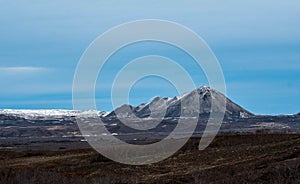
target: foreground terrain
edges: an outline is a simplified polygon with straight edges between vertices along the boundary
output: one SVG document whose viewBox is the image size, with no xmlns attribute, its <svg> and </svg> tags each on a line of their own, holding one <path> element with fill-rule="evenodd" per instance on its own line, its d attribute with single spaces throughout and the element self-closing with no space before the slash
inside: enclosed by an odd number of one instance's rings
<svg viewBox="0 0 300 184">
<path fill-rule="evenodd" d="M 26 145 L 26 150 L 17 148 L 22 145 L 15 145 L 16 149 L 4 149 L 0 150 L 0 183 L 6 184 L 15 183 L 50 183 L 67 183 L 150 183 L 275 183 L 300 183 L 300 134 L 249 134 L 245 135 L 229 134 L 224 134 L 217 137 L 211 145 L 206 150 L 202 151 L 197 150 L 199 139 L 195 138 L 191 139 L 182 149 L 173 156 L 159 163 L 143 166 L 132 166 L 115 163 L 103 157 L 93 150 L 88 147 L 87 143 L 78 142 L 78 146 L 76 149 L 76 143 L 72 141 L 72 146 L 67 146 L 69 142 L 48 142 L 41 150 L 37 149 L 36 145 L 31 149 L 32 144 Z"/>
</svg>

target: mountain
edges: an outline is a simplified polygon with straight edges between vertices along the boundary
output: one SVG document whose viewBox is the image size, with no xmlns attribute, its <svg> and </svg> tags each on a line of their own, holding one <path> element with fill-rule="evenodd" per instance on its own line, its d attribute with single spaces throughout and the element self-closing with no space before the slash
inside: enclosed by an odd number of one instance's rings
<svg viewBox="0 0 300 184">
<path fill-rule="evenodd" d="M 126 140 L 158 140 L 168 135 L 173 131 L 182 116 L 185 121 L 181 121 L 188 127 L 190 122 L 190 118 L 200 117 L 196 128 L 194 132 L 195 136 L 201 135 L 207 124 L 207 119 L 211 113 L 219 113 L 226 104 L 225 114 L 220 130 L 222 132 L 253 132 L 265 130 L 283 132 L 300 132 L 300 113 L 293 115 L 280 115 L 276 116 L 260 115 L 254 115 L 232 101 L 216 90 L 204 86 L 187 93 L 171 98 L 154 97 L 150 102 L 141 104 L 137 106 L 124 105 L 109 114 L 101 111 L 57 110 L 0 110 L 0 139 L 4 140 L 8 143 L 16 138 L 31 138 L 27 141 L 39 141 L 41 138 L 57 140 L 68 139 L 77 139 L 81 137 L 81 133 L 76 120 L 78 117 L 86 122 L 93 122 L 95 119 L 95 114 L 102 118 L 104 124 L 108 131 L 115 135 L 119 135 Z M 87 124 L 93 127 L 98 124 Z M 213 101 L 216 105 L 211 109 Z M 134 118 L 139 116 L 141 119 Z M 131 123 L 129 127 L 127 123 Z M 224 100 L 227 100 L 225 105 Z M 124 119 L 130 121 L 123 121 Z"/>
<path fill-rule="evenodd" d="M 142 104 L 136 107 L 127 104 L 120 107 L 106 116 L 106 118 L 117 118 L 116 113 L 118 116 L 118 118 L 130 118 L 134 117 L 145 118 L 167 118 L 188 117 L 207 116 L 212 112 L 221 112 L 223 102 L 226 100 L 226 106 L 225 117 L 236 118 L 245 118 L 253 116 L 253 114 L 236 104 L 219 92 L 209 87 L 204 86 L 187 93 L 183 94 L 179 96 L 172 98 L 168 98 L 156 97 L 151 101 L 145 104 Z M 214 98 L 216 104 L 212 110 L 212 99 Z M 195 103 L 197 99 L 199 103 Z"/>
</svg>

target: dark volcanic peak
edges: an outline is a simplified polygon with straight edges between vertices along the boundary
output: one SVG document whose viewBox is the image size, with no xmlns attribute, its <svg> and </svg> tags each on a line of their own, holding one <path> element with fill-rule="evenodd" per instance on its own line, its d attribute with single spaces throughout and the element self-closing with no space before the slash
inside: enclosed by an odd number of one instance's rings
<svg viewBox="0 0 300 184">
<path fill-rule="evenodd" d="M 222 110 L 224 100 L 226 100 L 226 108 L 225 117 L 229 117 L 246 118 L 253 115 L 253 114 L 244 109 L 227 98 L 219 92 L 206 86 L 204 86 L 189 92 L 173 98 L 168 98 L 156 97 L 148 103 L 144 103 L 136 107 L 128 105 L 124 105 L 114 111 L 105 117 L 116 117 L 116 113 L 120 117 L 134 117 L 134 116 L 142 118 L 152 117 L 154 118 L 163 116 L 168 118 L 183 117 L 182 113 L 182 109 L 184 109 L 184 117 L 189 117 L 208 116 L 212 112 L 221 112 Z M 211 108 L 212 104 L 212 99 L 214 99 L 217 106 L 213 109 Z M 199 104 L 194 102 L 199 99 Z"/>
<path fill-rule="evenodd" d="M 116 116 L 117 113 L 119 117 L 131 117 L 133 114 L 134 109 L 138 108 L 139 107 L 134 107 L 130 105 L 126 104 L 122 105 L 121 107 L 119 107 L 112 112 L 107 115 L 107 117 L 111 117 Z"/>
</svg>

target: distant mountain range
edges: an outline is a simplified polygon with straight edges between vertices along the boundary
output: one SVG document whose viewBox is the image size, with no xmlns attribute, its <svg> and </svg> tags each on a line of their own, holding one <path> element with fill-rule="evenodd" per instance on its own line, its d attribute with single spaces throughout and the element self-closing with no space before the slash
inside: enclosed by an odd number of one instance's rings
<svg viewBox="0 0 300 184">
<path fill-rule="evenodd" d="M 54 109 L 44 110 L 18 110 L 6 109 L 2 109 L 4 110 L 0 110 L 0 115 L 5 116 L 13 116 L 26 119 L 57 119 L 67 117 L 86 116 L 88 116 L 92 114 L 96 114 L 101 117 L 107 115 L 108 113 L 103 111 L 87 110 L 89 111 L 71 110 Z"/>
</svg>

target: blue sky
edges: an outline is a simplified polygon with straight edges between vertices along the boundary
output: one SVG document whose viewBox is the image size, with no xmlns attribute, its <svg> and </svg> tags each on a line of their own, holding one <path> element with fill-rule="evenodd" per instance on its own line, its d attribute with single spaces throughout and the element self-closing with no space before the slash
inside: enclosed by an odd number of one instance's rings
<svg viewBox="0 0 300 184">
<path fill-rule="evenodd" d="M 83 52 L 94 39 L 108 29 L 125 22 L 142 19 L 162 19 L 177 22 L 190 28 L 202 37 L 209 45 L 217 57 L 223 69 L 227 86 L 227 96 L 250 111 L 260 114 L 292 114 L 300 111 L 300 6 L 300 2 L 296 0 L 241 1 L 237 0 L 220 1 L 210 0 L 178 1 L 174 0 L 156 1 L 125 0 L 121 1 L 89 1 L 69 0 L 63 1 L 53 0 L 49 1 L 27 0 L 14 1 L 2 0 L 0 4 L 0 108 L 44 109 L 55 108 L 72 109 L 72 86 L 73 76 L 78 62 Z M 144 43 L 144 45 L 136 45 L 122 50 L 108 63 L 104 79 L 100 77 L 97 84 L 97 105 L 100 110 L 111 110 L 109 87 L 110 82 L 118 67 L 116 63 L 121 59 L 129 60 L 144 54 L 159 53 L 183 64 L 196 80 L 198 86 L 206 83 L 203 73 L 190 64 L 189 58 L 179 51 L 173 48 L 155 43 Z M 176 91 L 172 85 L 164 80 L 157 78 L 147 78 L 140 81 L 135 85 L 130 94 L 130 102 L 135 105 L 144 102 L 157 95 L 171 97 L 177 95 Z"/>
</svg>

